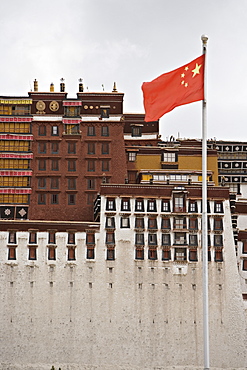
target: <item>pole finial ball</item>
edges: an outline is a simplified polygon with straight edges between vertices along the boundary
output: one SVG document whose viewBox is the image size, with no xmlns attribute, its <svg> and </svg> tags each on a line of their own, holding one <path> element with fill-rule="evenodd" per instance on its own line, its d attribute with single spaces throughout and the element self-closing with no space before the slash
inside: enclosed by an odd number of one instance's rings
<svg viewBox="0 0 247 370">
<path fill-rule="evenodd" d="M 208 36 L 203 34 L 201 37 L 202 42 L 205 44 L 206 44 L 208 40 Z"/>
</svg>

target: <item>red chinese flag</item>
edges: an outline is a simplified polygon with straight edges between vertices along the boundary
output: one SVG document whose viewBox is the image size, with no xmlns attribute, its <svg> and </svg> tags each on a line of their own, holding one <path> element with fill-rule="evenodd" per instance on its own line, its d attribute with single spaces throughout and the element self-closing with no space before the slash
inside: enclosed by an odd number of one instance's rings
<svg viewBox="0 0 247 370">
<path fill-rule="evenodd" d="M 145 121 L 155 121 L 178 106 L 190 103 L 204 99 L 204 54 L 191 62 L 177 69 L 162 75 L 150 82 L 144 82 L 142 86 L 144 99 L 145 117 Z"/>
</svg>

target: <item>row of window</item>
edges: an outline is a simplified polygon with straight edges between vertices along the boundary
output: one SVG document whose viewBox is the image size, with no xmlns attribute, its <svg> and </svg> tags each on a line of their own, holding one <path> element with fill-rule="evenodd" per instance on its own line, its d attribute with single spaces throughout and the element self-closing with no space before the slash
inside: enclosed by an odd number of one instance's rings
<svg viewBox="0 0 247 370">
<path fill-rule="evenodd" d="M 198 234 L 191 234 L 187 235 L 187 233 L 180 232 L 176 232 L 172 234 L 166 233 L 161 235 L 161 246 L 181 245 L 198 246 Z M 147 242 L 149 246 L 155 246 L 159 245 L 158 239 L 158 235 L 155 233 L 149 233 L 148 236 Z M 213 236 L 213 246 L 218 247 L 223 247 L 223 234 L 218 234 Z M 140 245 L 145 246 L 145 237 L 144 233 L 135 233 L 135 245 Z M 115 244 L 115 232 L 106 232 L 106 236 L 105 241 L 106 244 Z M 212 245 L 211 235 L 208 235 L 208 246 Z M 173 240 L 171 244 L 171 236 Z"/>
<path fill-rule="evenodd" d="M 0 107 L 0 115 L 25 115 L 23 116 L 30 115 L 31 113 L 31 105 L 21 105 L 11 104 L 5 105 L 1 104 Z"/>
<path fill-rule="evenodd" d="M 27 159 L 8 159 L 10 158 L 2 159 L 1 157 L 0 162 L 0 168 L 3 169 L 29 169 L 30 167 L 30 161 Z"/>
<path fill-rule="evenodd" d="M 185 261 L 198 262 L 198 252 L 196 248 L 192 249 L 182 248 L 177 248 L 167 249 L 167 248 L 161 250 L 162 255 L 161 259 L 164 261 L 169 261 L 169 260 L 178 262 Z M 76 246 L 67 245 L 67 261 L 76 261 Z M 56 246 L 52 245 L 47 245 L 47 258 L 54 261 L 57 259 Z M 17 246 L 8 245 L 8 260 L 17 260 Z M 29 245 L 28 248 L 28 260 L 37 260 L 37 246 Z M 222 248 L 214 249 L 214 262 L 223 262 L 223 253 Z M 93 245 L 87 245 L 86 252 L 86 259 L 95 259 L 95 249 Z M 144 248 L 136 247 L 135 250 L 135 259 L 140 260 L 144 260 L 145 254 Z M 148 259 L 153 260 L 157 260 L 159 251 L 155 248 L 148 248 Z M 111 248 L 107 247 L 106 252 L 106 260 L 115 260 L 115 248 Z M 212 261 L 212 252 L 209 248 L 208 255 L 208 261 Z M 243 261 L 243 270 L 247 270 L 247 259 Z"/>
<path fill-rule="evenodd" d="M 155 230 L 160 229 L 164 229 L 168 230 L 172 229 L 183 229 L 198 230 L 198 217 L 183 217 L 161 218 L 160 220 L 155 217 L 149 217 L 147 220 L 147 226 L 145 221 L 146 221 L 144 217 L 136 217 L 134 225 L 136 229 L 151 229 Z M 213 218 L 213 230 L 223 231 L 223 218 Z M 115 217 L 111 216 L 106 216 L 105 228 L 107 229 L 111 228 L 115 228 Z M 130 218 L 123 215 L 120 219 L 120 228 L 130 228 Z M 211 230 L 211 220 L 212 219 L 208 218 L 208 230 Z M 173 224 L 173 227 L 171 227 L 171 220 Z"/>
<path fill-rule="evenodd" d="M 30 123 L 18 122 L 0 122 L 0 132 L 3 133 L 21 133 L 25 134 L 30 133 L 31 129 L 31 127 Z"/>
<path fill-rule="evenodd" d="M 41 158 L 43 159 L 38 159 L 38 170 L 40 171 L 44 171 L 48 170 L 48 165 L 50 169 L 52 171 L 59 171 L 60 169 L 60 163 L 61 163 L 59 159 L 45 159 Z M 102 159 L 98 160 L 94 159 L 88 159 L 87 161 L 86 159 L 87 167 L 87 171 L 90 172 L 94 172 L 96 171 L 96 167 L 98 162 L 100 163 L 101 169 L 103 172 L 108 171 L 110 171 L 110 159 Z M 67 159 L 67 170 L 72 172 L 77 170 L 76 169 L 76 165 L 77 159 Z"/>
<path fill-rule="evenodd" d="M 49 153 L 48 152 L 48 147 L 50 147 L 50 150 L 51 154 L 58 154 L 59 152 L 59 143 L 57 142 L 51 142 L 49 146 L 48 142 L 45 142 L 41 141 L 43 142 L 38 142 L 38 153 L 43 154 Z M 68 146 L 67 150 L 68 154 L 76 154 L 77 151 L 76 142 L 69 141 L 71 142 L 67 142 Z M 104 142 L 102 143 L 101 144 L 101 154 L 109 154 L 110 150 L 109 147 L 109 143 Z M 96 143 L 91 143 L 91 142 L 86 145 L 88 145 L 88 149 L 87 153 L 91 155 L 96 153 Z"/>
<path fill-rule="evenodd" d="M 21 176 L 23 177 L 17 176 L 4 176 L 0 177 L 0 187 L 29 187 L 30 185 L 30 177 L 26 176 Z"/>
<path fill-rule="evenodd" d="M 68 134 L 79 134 L 80 132 L 80 124 L 65 124 L 63 127 L 63 133 Z M 41 136 L 46 136 L 47 134 L 47 130 L 48 126 L 44 124 L 40 125 L 39 126 L 38 131 L 38 135 Z M 49 127 L 51 128 L 50 135 L 53 136 L 59 136 L 59 129 L 61 129 L 62 128 L 56 125 L 54 125 Z M 88 126 L 87 131 L 87 136 L 96 136 L 96 127 L 94 126 Z M 109 126 L 101 126 L 101 136 L 104 137 L 108 137 L 109 135 Z"/>
<path fill-rule="evenodd" d="M 172 201 L 165 199 L 161 200 L 161 212 L 171 212 L 171 208 L 173 212 L 193 212 L 198 213 L 198 201 L 194 200 L 189 200 L 188 205 L 188 210 L 186 210 L 186 200 L 184 195 L 174 195 Z M 146 209 L 148 213 L 149 212 L 157 212 L 157 199 L 148 199 L 145 203 L 145 200 L 141 198 L 137 198 L 135 201 L 135 212 L 145 212 Z M 120 208 L 121 211 L 131 211 L 131 198 L 122 198 Z M 106 205 L 106 211 L 116 211 L 116 198 L 107 198 Z M 223 213 L 223 201 L 214 201 L 214 213 Z M 207 204 L 207 212 L 211 214 L 211 207 L 209 201 Z"/>
<path fill-rule="evenodd" d="M 7 152 L 29 152 L 30 150 L 30 141 L 19 140 L 0 140 L 0 151 Z"/>
<path fill-rule="evenodd" d="M 50 187 L 50 189 L 59 189 L 60 187 L 60 178 L 58 177 L 41 177 L 37 179 L 38 183 L 37 185 L 38 189 L 46 189 Z M 71 178 L 67 178 L 67 189 L 70 190 L 76 190 L 77 188 L 77 179 L 72 177 Z M 97 180 L 94 178 L 87 178 L 86 181 L 86 187 L 88 190 L 92 190 L 96 189 Z"/>
<path fill-rule="evenodd" d="M 51 205 L 59 204 L 59 199 L 60 194 L 56 193 L 50 194 L 42 193 L 38 193 L 38 204 L 42 205 L 53 204 Z M 70 205 L 75 205 L 76 203 L 76 194 L 67 194 L 67 204 Z M 49 203 L 48 200 L 48 196 L 49 198 Z"/>
</svg>

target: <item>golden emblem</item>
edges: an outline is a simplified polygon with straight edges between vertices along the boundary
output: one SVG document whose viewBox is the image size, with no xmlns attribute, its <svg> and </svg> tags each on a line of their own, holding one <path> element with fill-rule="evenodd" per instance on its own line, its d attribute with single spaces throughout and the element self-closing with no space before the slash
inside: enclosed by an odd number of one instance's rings
<svg viewBox="0 0 247 370">
<path fill-rule="evenodd" d="M 59 103 L 56 101 L 52 101 L 49 105 L 50 110 L 54 112 L 58 110 L 59 108 Z"/>
<path fill-rule="evenodd" d="M 36 103 L 36 107 L 38 111 L 44 111 L 44 110 L 46 106 L 44 102 L 43 101 L 39 101 Z"/>
</svg>

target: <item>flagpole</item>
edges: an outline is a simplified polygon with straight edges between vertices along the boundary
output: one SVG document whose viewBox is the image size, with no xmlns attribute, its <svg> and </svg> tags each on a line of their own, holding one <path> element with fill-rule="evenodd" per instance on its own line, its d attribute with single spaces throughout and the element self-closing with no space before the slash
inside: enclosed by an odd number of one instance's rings
<svg viewBox="0 0 247 370">
<path fill-rule="evenodd" d="M 203 333 L 204 355 L 204 370 L 210 370 L 209 359 L 209 317 L 208 306 L 209 308 L 208 299 L 208 246 L 207 213 L 207 137 L 206 102 L 206 60 L 207 42 L 208 38 L 206 35 L 202 35 L 201 37 L 203 49 L 203 53 L 205 57 L 204 66 L 204 99 L 202 103 L 202 238 L 203 260 Z"/>
</svg>

